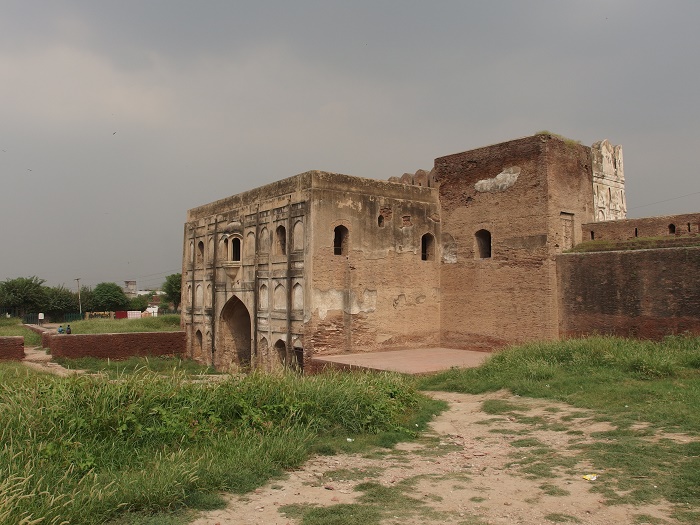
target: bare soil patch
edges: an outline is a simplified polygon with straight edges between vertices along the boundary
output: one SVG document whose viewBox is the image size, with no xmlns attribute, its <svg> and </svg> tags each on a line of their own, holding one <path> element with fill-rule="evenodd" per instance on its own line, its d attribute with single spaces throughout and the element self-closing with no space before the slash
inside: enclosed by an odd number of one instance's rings
<svg viewBox="0 0 700 525">
<path fill-rule="evenodd" d="M 590 440 L 592 433 L 611 429 L 606 423 L 593 421 L 591 414 L 563 404 L 514 396 L 506 392 L 472 395 L 437 392 L 430 395 L 449 402 L 451 408 L 434 419 L 430 430 L 415 442 L 402 444 L 392 450 L 379 450 L 360 455 L 317 456 L 311 459 L 300 469 L 249 494 L 226 496 L 229 501 L 227 509 L 203 513 L 192 525 L 242 524 L 293 525 L 301 523 L 300 515 L 305 509 L 357 503 L 368 505 L 362 494 L 368 484 L 394 489 L 392 499 L 375 505 L 383 517 L 381 523 L 461 525 L 575 523 L 591 524 L 679 524 L 670 516 L 672 507 L 660 499 L 654 504 L 639 506 L 605 504 L 603 496 L 592 489 L 606 477 L 606 472 L 595 472 L 591 466 L 577 461 L 572 445 Z M 482 410 L 484 402 L 509 403 L 519 408 L 514 414 L 488 414 Z M 597 474 L 598 480 L 590 481 L 582 477 L 588 474 Z M 653 478 L 640 481 L 653 486 Z"/>
</svg>

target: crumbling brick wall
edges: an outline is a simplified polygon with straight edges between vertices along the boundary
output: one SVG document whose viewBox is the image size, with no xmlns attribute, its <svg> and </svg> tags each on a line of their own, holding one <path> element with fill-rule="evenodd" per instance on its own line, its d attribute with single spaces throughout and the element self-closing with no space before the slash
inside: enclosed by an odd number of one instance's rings
<svg viewBox="0 0 700 525">
<path fill-rule="evenodd" d="M 90 357 L 116 359 L 125 359 L 135 356 L 150 356 L 179 355 L 185 352 L 185 333 L 181 331 L 173 332 L 116 333 L 112 334 L 81 334 L 63 335 L 55 334 L 48 336 L 48 343 L 52 356 L 69 358 Z"/>
<path fill-rule="evenodd" d="M 582 225 L 582 232 L 583 240 L 628 240 L 643 237 L 700 237 L 700 213 L 675 215 L 611 221 L 586 223 Z"/>
<path fill-rule="evenodd" d="M 597 333 L 639 338 L 660 339 L 667 335 L 688 332 L 700 335 L 700 248 L 687 247 L 653 250 L 602 252 L 560 255 L 557 259 L 561 311 L 560 324 L 560 336 L 565 337 L 579 337 Z"/>
<path fill-rule="evenodd" d="M 24 359 L 24 338 L 20 336 L 8 336 L 6 337 L 0 337 L 0 360 L 20 360 Z"/>
<path fill-rule="evenodd" d="M 589 148 L 548 135 L 538 135 L 435 159 L 435 169 L 440 193 L 444 254 L 441 269 L 441 344 L 452 347 L 492 348 L 515 342 L 539 339 L 555 339 L 558 335 L 558 310 L 554 256 L 577 241 L 575 234 L 581 223 L 590 219 L 592 198 Z M 486 232 L 491 249 L 481 253 L 481 232 Z"/>
</svg>

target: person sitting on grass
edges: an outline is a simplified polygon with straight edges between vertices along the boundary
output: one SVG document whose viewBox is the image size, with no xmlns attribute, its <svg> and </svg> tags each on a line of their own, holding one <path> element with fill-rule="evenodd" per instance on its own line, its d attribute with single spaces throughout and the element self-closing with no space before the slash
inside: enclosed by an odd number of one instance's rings
<svg viewBox="0 0 700 525">
<path fill-rule="evenodd" d="M 62 334 L 66 331 L 64 329 L 61 324 L 60 326 L 59 324 L 58 330 L 57 328 L 57 333 Z"/>
<path fill-rule="evenodd" d="M 65 334 L 71 334 L 72 332 L 70 325 L 68 323 Z"/>
</svg>

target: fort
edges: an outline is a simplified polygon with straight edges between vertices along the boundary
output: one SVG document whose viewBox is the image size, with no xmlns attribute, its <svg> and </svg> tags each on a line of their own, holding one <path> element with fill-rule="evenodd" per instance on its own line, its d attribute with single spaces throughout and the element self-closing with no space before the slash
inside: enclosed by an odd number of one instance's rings
<svg viewBox="0 0 700 525">
<path fill-rule="evenodd" d="M 435 159 L 434 168 L 381 181 L 313 170 L 189 210 L 184 228 L 182 306 L 187 355 L 223 370 L 272 370 L 287 366 L 302 367 L 314 356 L 399 349 L 444 347 L 491 350 L 513 343 L 581 336 L 596 333 L 655 338 L 700 330 L 700 213 L 656 218 L 627 219 L 622 149 L 604 140 L 589 147 L 544 131 L 535 135 Z"/>
</svg>

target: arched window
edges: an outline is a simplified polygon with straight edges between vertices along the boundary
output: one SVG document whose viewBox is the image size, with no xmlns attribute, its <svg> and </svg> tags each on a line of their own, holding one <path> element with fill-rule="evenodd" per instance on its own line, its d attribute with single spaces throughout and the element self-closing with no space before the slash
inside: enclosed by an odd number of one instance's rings
<svg viewBox="0 0 700 525">
<path fill-rule="evenodd" d="M 349 233 L 348 229 L 344 226 L 340 225 L 334 229 L 334 255 L 348 255 L 348 243 Z"/>
<path fill-rule="evenodd" d="M 204 297 L 204 292 L 203 288 L 201 284 L 197 284 L 195 291 L 195 306 L 200 307 L 200 309 L 203 305 Z"/>
<path fill-rule="evenodd" d="M 234 238 L 232 242 L 232 260 L 238 262 L 242 261 L 241 260 L 241 239 L 239 238 Z"/>
<path fill-rule="evenodd" d="M 431 261 L 435 259 L 435 243 L 433 235 L 429 233 L 427 233 L 422 236 L 421 241 L 421 260 L 426 261 Z"/>
<path fill-rule="evenodd" d="M 379 215 L 377 221 L 379 227 L 384 227 L 385 221 L 385 219 L 383 215 Z"/>
<path fill-rule="evenodd" d="M 286 355 L 286 346 L 285 342 L 280 339 L 275 343 L 274 347 L 278 356 L 279 362 L 286 366 L 287 362 Z"/>
<path fill-rule="evenodd" d="M 676 229 L 675 224 L 669 224 L 668 229 L 669 234 L 674 234 L 676 233 Z"/>
<path fill-rule="evenodd" d="M 287 243 L 286 236 L 286 228 L 283 226 L 278 226 L 276 230 L 275 249 L 275 255 L 286 255 L 286 247 Z"/>
<path fill-rule="evenodd" d="M 224 238 L 223 241 L 223 260 L 229 260 L 229 243 L 228 238 Z"/>
<path fill-rule="evenodd" d="M 196 262 L 198 265 L 202 265 L 204 261 L 204 243 L 203 241 L 199 241 L 197 245 Z"/>
<path fill-rule="evenodd" d="M 492 251 L 491 246 L 491 233 L 487 230 L 482 229 L 475 233 L 476 248 L 476 253 L 479 258 L 491 258 Z"/>
<path fill-rule="evenodd" d="M 200 357 L 202 356 L 203 346 L 203 336 L 201 331 L 197 329 L 195 336 L 194 347 L 193 351 L 194 353 L 194 357 Z"/>
<path fill-rule="evenodd" d="M 634 236 L 635 238 L 638 237 L 638 228 L 635 227 L 634 232 Z"/>
</svg>

